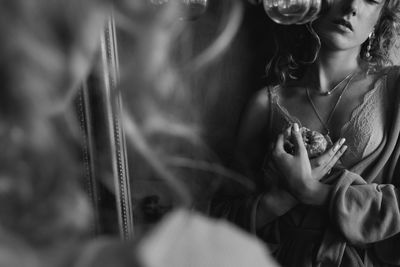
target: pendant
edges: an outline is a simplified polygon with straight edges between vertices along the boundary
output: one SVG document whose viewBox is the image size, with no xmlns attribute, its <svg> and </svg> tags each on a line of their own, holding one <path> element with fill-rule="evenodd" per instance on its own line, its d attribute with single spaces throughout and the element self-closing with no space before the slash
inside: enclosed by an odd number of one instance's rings
<svg viewBox="0 0 400 267">
<path fill-rule="evenodd" d="M 330 96 L 332 93 L 332 91 L 326 91 L 328 92 L 320 93 L 320 95 L 325 96 Z"/>
</svg>

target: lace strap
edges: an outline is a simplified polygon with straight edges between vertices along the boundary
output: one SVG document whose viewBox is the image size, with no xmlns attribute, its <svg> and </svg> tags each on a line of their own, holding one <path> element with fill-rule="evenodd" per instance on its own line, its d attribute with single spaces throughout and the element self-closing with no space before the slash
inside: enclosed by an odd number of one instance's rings
<svg viewBox="0 0 400 267">
<path fill-rule="evenodd" d="M 270 130 L 272 129 L 272 123 L 274 110 L 273 107 L 273 91 L 272 93 L 273 87 L 271 86 L 269 86 L 266 88 L 268 96 L 267 102 L 268 101 L 267 109 L 266 112 L 268 112 L 268 118 L 267 125 L 267 129 Z"/>
</svg>

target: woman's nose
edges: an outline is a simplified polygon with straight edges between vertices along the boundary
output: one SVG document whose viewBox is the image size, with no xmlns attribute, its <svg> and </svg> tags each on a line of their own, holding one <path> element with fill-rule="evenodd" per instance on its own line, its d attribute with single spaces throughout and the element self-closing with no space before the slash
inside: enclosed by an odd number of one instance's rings
<svg viewBox="0 0 400 267">
<path fill-rule="evenodd" d="M 359 0 L 346 0 L 342 1 L 342 12 L 346 15 L 356 16 L 358 13 L 358 4 Z"/>
</svg>

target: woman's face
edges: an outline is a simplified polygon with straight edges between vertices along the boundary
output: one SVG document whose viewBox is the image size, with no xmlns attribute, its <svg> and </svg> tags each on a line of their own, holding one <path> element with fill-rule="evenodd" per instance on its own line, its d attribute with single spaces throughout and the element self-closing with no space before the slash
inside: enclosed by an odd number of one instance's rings
<svg viewBox="0 0 400 267">
<path fill-rule="evenodd" d="M 332 50 L 347 50 L 357 48 L 359 48 L 361 44 L 365 42 L 369 35 L 373 30 L 380 16 L 383 7 L 386 0 L 334 0 L 333 3 L 327 13 L 322 16 L 314 23 L 315 29 L 320 38 L 324 48 Z"/>
</svg>

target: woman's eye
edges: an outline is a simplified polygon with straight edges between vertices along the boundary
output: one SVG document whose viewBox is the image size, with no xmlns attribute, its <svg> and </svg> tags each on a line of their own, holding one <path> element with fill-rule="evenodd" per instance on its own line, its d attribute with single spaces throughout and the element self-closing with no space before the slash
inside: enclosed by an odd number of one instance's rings
<svg viewBox="0 0 400 267">
<path fill-rule="evenodd" d="M 368 3 L 375 4 L 379 4 L 383 3 L 384 0 L 367 0 Z"/>
</svg>

